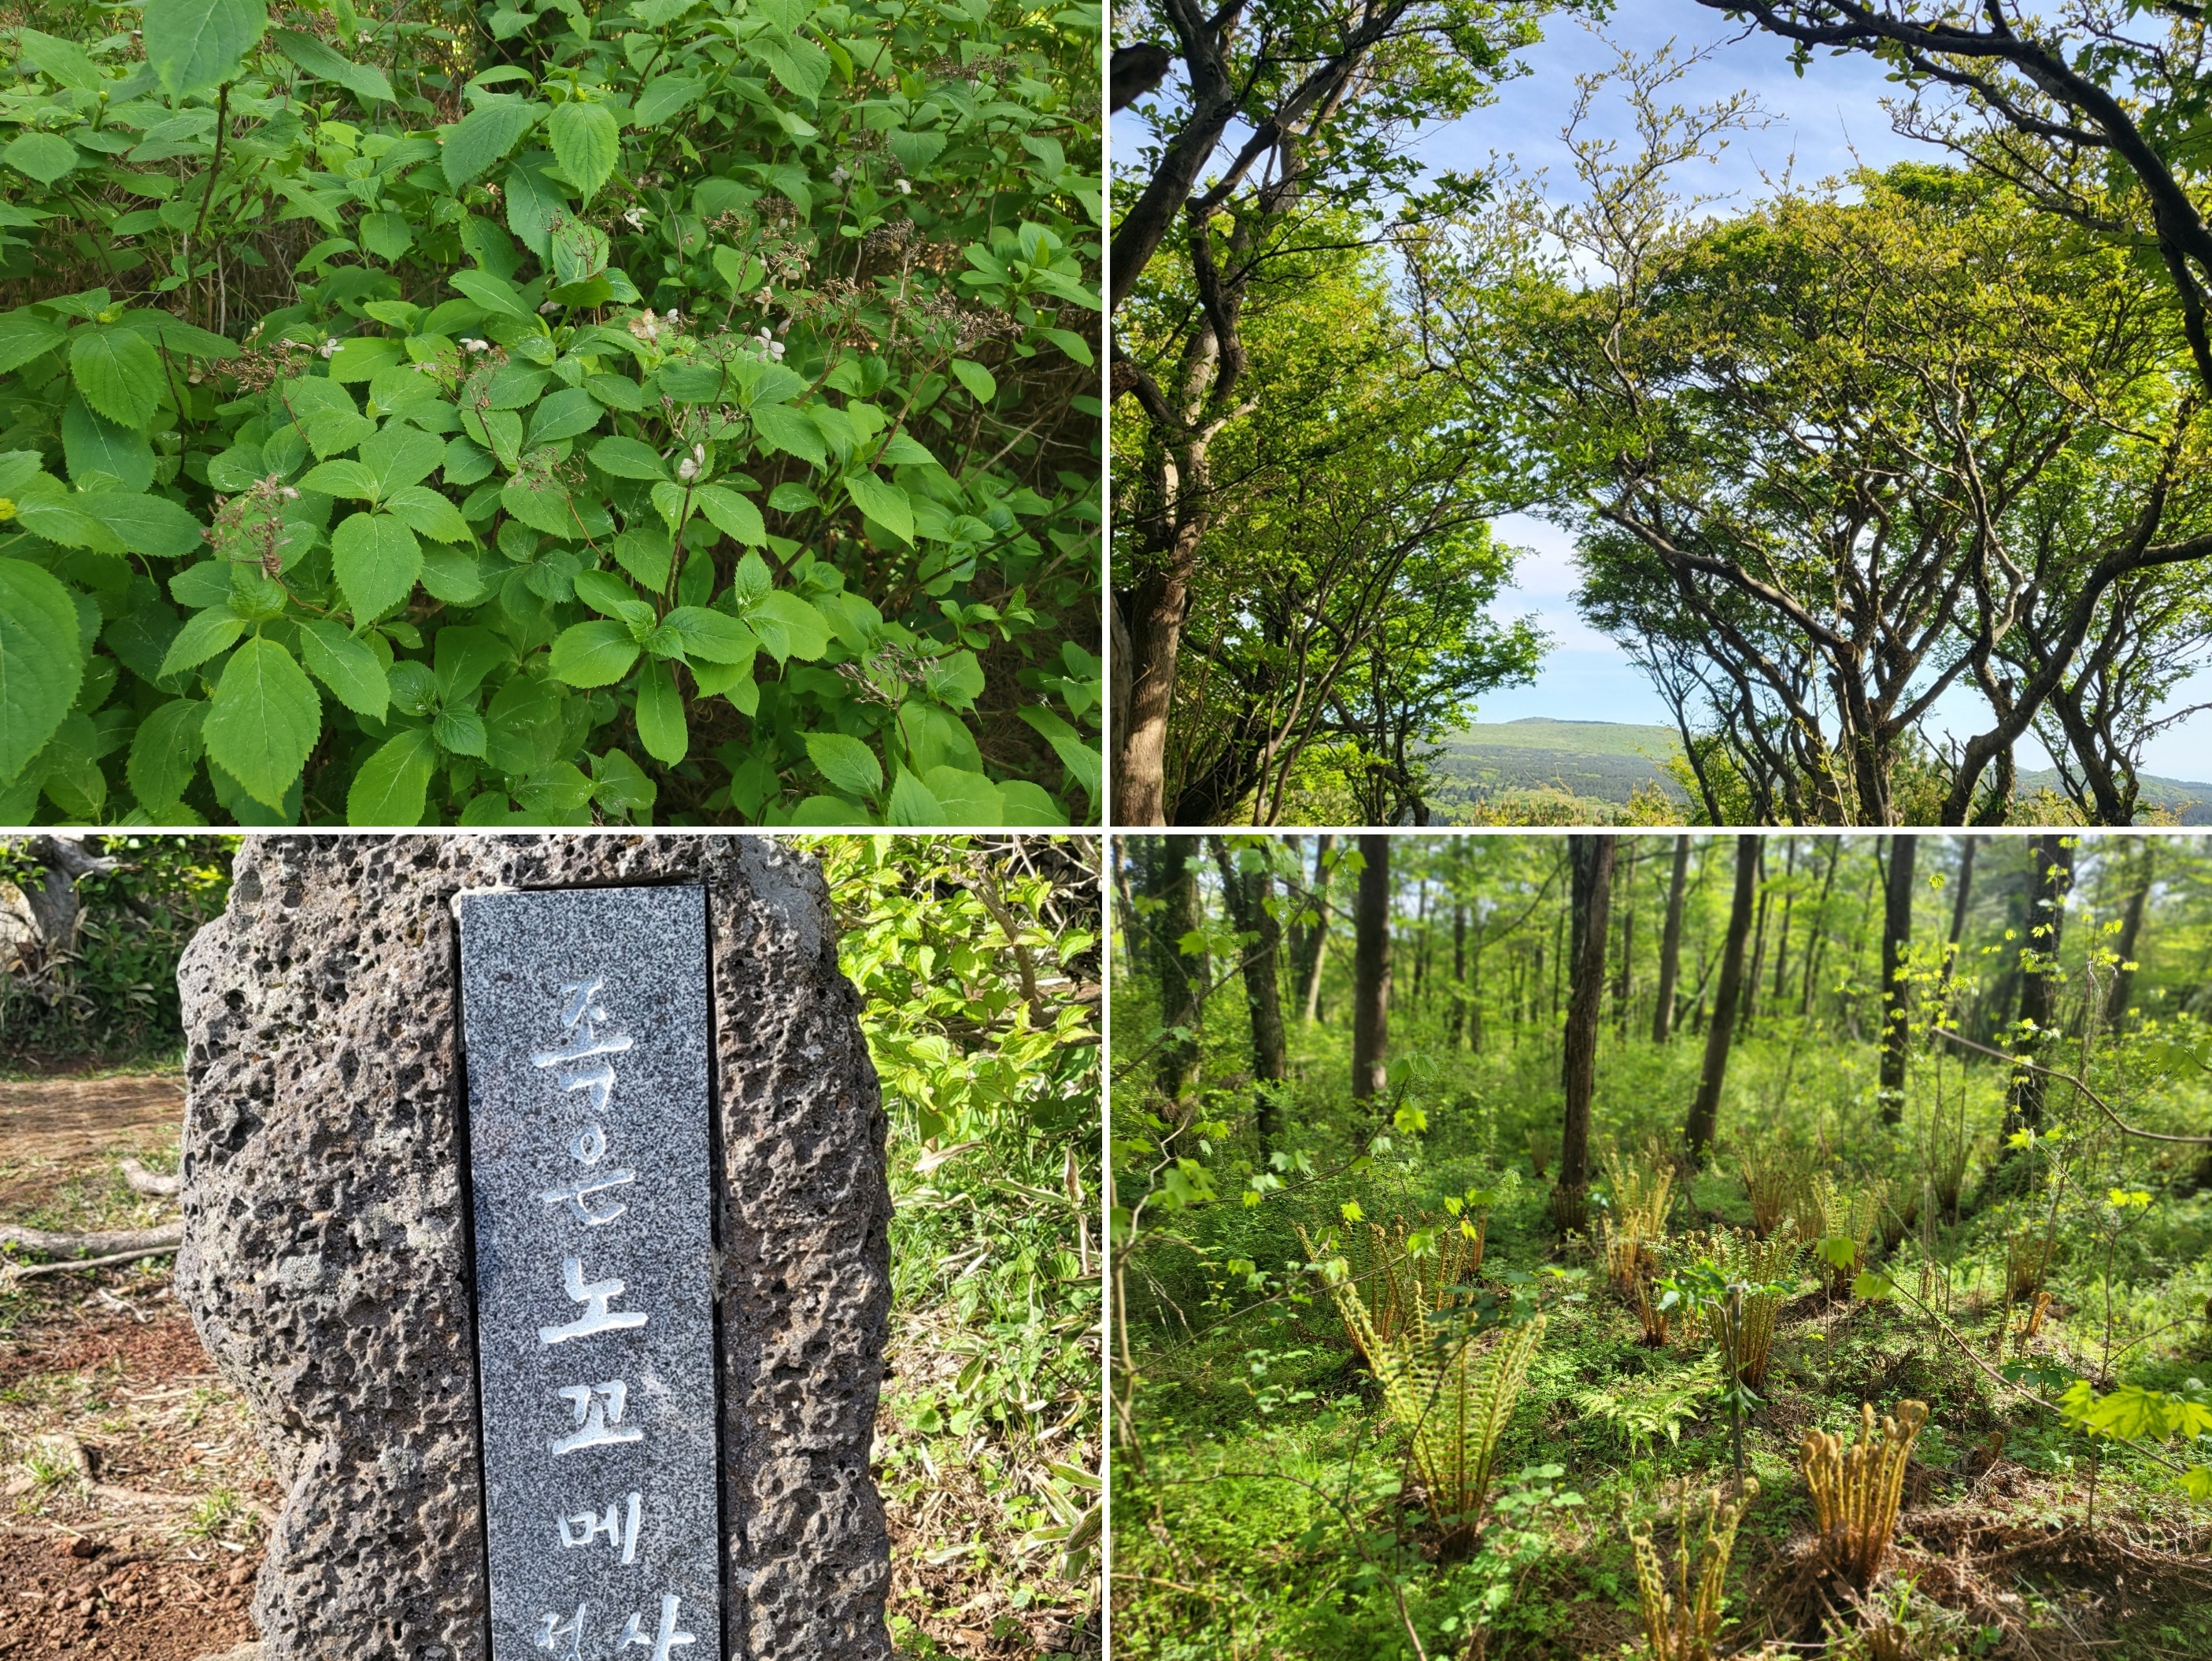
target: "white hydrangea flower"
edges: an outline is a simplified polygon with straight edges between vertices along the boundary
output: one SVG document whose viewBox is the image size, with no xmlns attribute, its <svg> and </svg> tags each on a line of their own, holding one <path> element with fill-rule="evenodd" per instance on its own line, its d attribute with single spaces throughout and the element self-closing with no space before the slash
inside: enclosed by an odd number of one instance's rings
<svg viewBox="0 0 2212 1661">
<path fill-rule="evenodd" d="M 903 179 L 895 181 L 895 187 L 901 195 L 904 196 L 912 194 L 912 187 L 910 182 Z"/>
<path fill-rule="evenodd" d="M 325 360 L 331 358 L 338 349 L 341 343 L 336 337 L 329 337 L 319 349 L 319 355 Z"/>
</svg>

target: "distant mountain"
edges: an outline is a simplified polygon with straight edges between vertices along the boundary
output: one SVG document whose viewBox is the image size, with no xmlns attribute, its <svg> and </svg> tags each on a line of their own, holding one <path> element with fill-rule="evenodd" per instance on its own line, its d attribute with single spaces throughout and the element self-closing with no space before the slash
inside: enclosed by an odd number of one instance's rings
<svg viewBox="0 0 2212 1661">
<path fill-rule="evenodd" d="M 1440 780 L 1431 798 L 1442 819 L 1456 817 L 1451 810 L 1476 804 L 1534 809 L 1543 818 L 1603 817 L 1604 806 L 1624 806 L 1639 785 L 1656 788 L 1686 807 L 1690 799 L 1664 766 L 1680 752 L 1679 735 L 1667 726 L 1528 718 L 1506 722 L 1474 724 L 1448 737 L 1435 766 Z M 2212 784 L 2144 776 L 2140 795 L 2143 806 L 2171 812 L 2184 825 L 2212 825 Z M 2047 769 L 2021 770 L 2018 786 L 2022 794 L 2059 788 L 2058 774 Z"/>
<path fill-rule="evenodd" d="M 1681 751 L 1677 733 L 1668 727 L 1530 717 L 1503 723 L 1476 723 L 1449 736 L 1434 768 L 1441 777 L 1431 802 L 1441 808 L 1481 801 L 1492 806 L 1560 804 L 1569 800 L 1626 806 L 1638 785 L 1656 788 L 1686 806 L 1689 799 L 1663 766 Z"/>
</svg>

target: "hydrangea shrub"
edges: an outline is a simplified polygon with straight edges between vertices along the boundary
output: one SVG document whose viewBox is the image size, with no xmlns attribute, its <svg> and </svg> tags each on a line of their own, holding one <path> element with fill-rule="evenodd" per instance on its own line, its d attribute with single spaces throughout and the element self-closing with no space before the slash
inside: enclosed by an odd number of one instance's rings
<svg viewBox="0 0 2212 1661">
<path fill-rule="evenodd" d="M 1099 791 L 1098 7 L 1028 9 L 992 1 L 628 0 L 516 8 L 265 10 L 260 0 L 146 0 L 141 33 L 16 28 L 0 94 L 0 822 L 1049 824 L 1096 819 Z"/>
</svg>

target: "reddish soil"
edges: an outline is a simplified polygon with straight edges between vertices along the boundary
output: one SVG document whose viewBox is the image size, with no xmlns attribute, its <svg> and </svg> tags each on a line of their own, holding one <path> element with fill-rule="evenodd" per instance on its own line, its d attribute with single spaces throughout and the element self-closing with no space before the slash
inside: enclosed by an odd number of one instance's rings
<svg viewBox="0 0 2212 1661">
<path fill-rule="evenodd" d="M 119 1362 L 125 1374 L 140 1380 L 159 1380 L 212 1372 L 211 1365 L 189 1319 L 176 1311 L 147 1325 L 124 1311 L 111 1311 L 92 1304 L 63 1324 L 42 1326 L 0 1341 L 0 1390 L 34 1373 L 88 1372 Z"/>
<path fill-rule="evenodd" d="M 86 1561 L 61 1553 L 85 1548 L 68 1535 L 0 1530 L 0 1656 L 12 1661 L 95 1655 L 118 1661 L 194 1661 L 254 1639 L 256 1634 L 246 1612 L 261 1553 L 210 1550 L 203 1562 L 89 1540 L 97 1554 Z"/>
<path fill-rule="evenodd" d="M 181 1080 L 151 1076 L 116 1076 L 94 1079 L 72 1078 L 32 1081 L 0 1081 L 0 1145 L 9 1172 L 0 1178 L 0 1208 L 20 1208 L 41 1202 L 57 1183 L 57 1167 L 82 1166 L 88 1157 L 173 1142 L 183 1119 L 185 1099 Z"/>
</svg>

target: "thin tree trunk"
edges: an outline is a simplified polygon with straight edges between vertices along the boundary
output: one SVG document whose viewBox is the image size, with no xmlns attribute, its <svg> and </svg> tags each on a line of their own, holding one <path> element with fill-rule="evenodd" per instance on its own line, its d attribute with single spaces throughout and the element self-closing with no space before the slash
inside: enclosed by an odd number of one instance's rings
<svg viewBox="0 0 2212 1661">
<path fill-rule="evenodd" d="M 1194 977 L 1192 961 L 1182 953 L 1179 942 L 1197 926 L 1194 869 L 1189 857 L 1196 844 L 1192 838 L 1170 836 L 1154 838 L 1146 866 L 1146 888 L 1162 907 L 1155 913 L 1151 943 L 1155 980 L 1159 989 L 1159 1012 L 1164 1027 L 1186 1029 L 1183 1036 L 1162 1043 L 1157 1056 L 1154 1072 L 1159 1089 L 1170 1098 L 1180 1098 L 1198 1056 L 1196 991 L 1204 981 L 1203 970 Z"/>
<path fill-rule="evenodd" d="M 1741 1031 L 1747 1036 L 1754 1021 L 1765 959 L 1768 916 L 1772 892 L 1766 883 L 1764 868 L 1765 844 L 1763 840 L 1760 846 L 1759 889 L 1758 896 L 1753 949 L 1742 993 L 1738 1020 Z"/>
<path fill-rule="evenodd" d="M 1635 875 L 1639 855 L 1632 843 L 1626 861 L 1620 885 L 1623 896 L 1620 966 L 1614 983 L 1615 1025 L 1625 1038 L 1629 1024 L 1629 1007 L 1633 993 L 1633 928 L 1635 911 Z"/>
<path fill-rule="evenodd" d="M 1356 935 L 1354 971 L 1352 1095 L 1355 1101 L 1373 1104 L 1383 1095 L 1387 1080 L 1388 1013 L 1390 988 L 1391 837 L 1373 834 L 1358 838 L 1364 863 L 1359 877 L 1355 909 Z"/>
<path fill-rule="evenodd" d="M 1665 1044 L 1671 1036 L 1679 968 L 1682 917 L 1691 843 L 1687 834 L 1675 838 L 1662 944 L 1652 1037 L 1655 1044 Z"/>
<path fill-rule="evenodd" d="M 1562 1074 L 1565 1094 L 1559 1175 L 1553 1195 L 1554 1219 L 1562 1233 L 1582 1227 L 1585 1221 L 1588 1176 L 1588 1142 L 1598 1037 L 1605 988 L 1608 904 L 1618 838 L 1608 835 L 1570 837 L 1569 846 L 1574 963 L 1563 1050 Z"/>
<path fill-rule="evenodd" d="M 1449 1047 L 1455 1050 L 1460 1046 L 1464 1028 L 1467 1001 L 1466 973 L 1467 907 L 1462 900 L 1453 906 L 1453 983 L 1448 1031 Z"/>
<path fill-rule="evenodd" d="M 1770 1001 L 1778 1013 L 1783 1007 L 1795 894 L 1794 879 L 1798 839 L 1791 837 L 1786 839 L 1787 854 L 1783 909 Z"/>
<path fill-rule="evenodd" d="M 1167 569 L 1149 574 L 1137 583 L 1127 629 L 1128 666 L 1127 714 L 1113 784 L 1115 814 L 1120 824 L 1158 827 L 1167 824 L 1165 763 L 1169 723 L 1195 547 L 1187 555 L 1178 547 Z"/>
<path fill-rule="evenodd" d="M 1829 838 L 1829 857 L 1814 923 L 1814 937 L 1807 956 L 1801 994 L 1801 1018 L 1809 1019 L 1820 961 L 1827 940 L 1827 908 L 1844 849 L 1842 837 Z"/>
<path fill-rule="evenodd" d="M 1267 868 L 1242 872 L 1223 838 L 1209 838 L 1234 925 L 1241 935 L 1252 937 L 1243 963 L 1253 1064 L 1255 1124 L 1262 1153 L 1273 1153 L 1278 1125 L 1277 1087 L 1289 1076 L 1277 964 L 1280 942 L 1279 922 L 1268 904 L 1273 896 L 1273 875 Z"/>
<path fill-rule="evenodd" d="M 2033 1055 L 2042 1037 L 2052 1031 L 2057 996 L 2057 958 L 2061 946 L 2065 898 L 2072 883 L 2073 855 L 2069 837 L 2053 831 L 2039 834 L 2030 840 L 2032 903 L 2027 940 L 2021 951 L 2016 1048 L 2022 1056 Z M 2044 1075 L 2024 1068 L 2016 1068 L 2001 1134 L 2007 1138 L 2021 1129 L 2042 1129 L 2045 1095 Z"/>
<path fill-rule="evenodd" d="M 1937 989 L 1937 1006 L 1948 1018 L 1949 990 L 1955 972 L 1964 928 L 1970 906 L 1975 861 L 1979 837 L 1969 834 L 1961 838 L 1961 851 L 1947 946 Z"/>
<path fill-rule="evenodd" d="M 1431 935 L 1429 912 L 1430 892 L 1428 880 L 1424 876 L 1417 883 L 1417 905 L 1415 921 L 1417 947 L 1413 979 L 1413 1007 L 1416 1014 L 1425 1012 L 1428 990 L 1427 972 L 1431 952 Z"/>
<path fill-rule="evenodd" d="M 2116 966 L 2105 1005 L 2104 1019 L 2106 1027 L 2116 1031 L 2123 1023 L 2128 1012 L 2139 941 L 2148 897 L 2153 885 L 2155 843 L 2148 837 L 2142 839 L 2132 874 L 2133 883 L 2116 948 L 2119 962 Z"/>
<path fill-rule="evenodd" d="M 1717 1130 L 1717 1112 L 1735 1028 L 1738 999 L 1744 979 L 1746 946 L 1751 930 L 1761 839 L 1754 835 L 1738 837 L 1735 883 L 1727 933 L 1711 1016 L 1707 1028 L 1704 1064 L 1698 1092 L 1685 1125 L 1684 1140 L 1692 1161 L 1702 1166 Z"/>
<path fill-rule="evenodd" d="M 1480 999 L 1481 985 L 1481 968 L 1484 944 L 1482 929 L 1479 922 L 1471 961 L 1467 1007 L 1469 1046 L 1472 1054 L 1482 1054 L 1484 1044 L 1484 1031 Z"/>
<path fill-rule="evenodd" d="M 1910 946 L 1917 839 L 1910 833 L 1901 832 L 1891 837 L 1881 955 L 1882 1031 L 1877 1100 L 1881 1121 L 1892 1125 L 1901 1122 L 1905 1105 L 1905 1081 L 1909 1045 L 1910 1001 L 1902 978 Z"/>
<path fill-rule="evenodd" d="M 1334 835 L 1323 834 L 1317 840 L 1313 890 L 1316 920 L 1312 928 L 1310 952 L 1303 966 L 1304 986 L 1302 1005 L 1302 1023 L 1310 1028 L 1320 1020 L 1322 977 L 1330 927 L 1329 887 L 1334 872 L 1328 858 L 1334 843 Z"/>
</svg>

